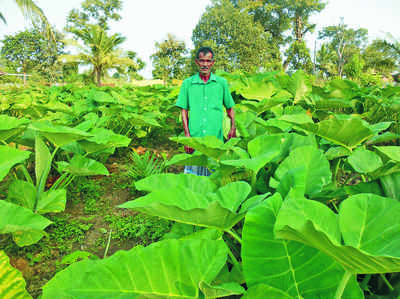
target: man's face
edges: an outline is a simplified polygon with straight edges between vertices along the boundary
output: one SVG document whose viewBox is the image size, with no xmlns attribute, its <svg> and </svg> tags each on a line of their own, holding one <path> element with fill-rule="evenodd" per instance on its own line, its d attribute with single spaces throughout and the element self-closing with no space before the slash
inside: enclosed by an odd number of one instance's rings
<svg viewBox="0 0 400 299">
<path fill-rule="evenodd" d="M 205 56 L 204 53 L 199 53 L 199 58 L 195 60 L 196 64 L 199 66 L 199 70 L 200 74 L 204 76 L 208 76 L 210 74 L 212 66 L 214 65 L 214 61 L 212 55 L 213 54 L 209 52 Z"/>
</svg>

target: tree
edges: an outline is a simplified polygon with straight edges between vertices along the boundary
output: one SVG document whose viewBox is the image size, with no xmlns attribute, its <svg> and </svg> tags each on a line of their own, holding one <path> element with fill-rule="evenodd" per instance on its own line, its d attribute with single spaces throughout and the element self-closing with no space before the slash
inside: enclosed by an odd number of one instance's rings
<svg viewBox="0 0 400 299">
<path fill-rule="evenodd" d="M 117 33 L 110 36 L 104 29 L 97 25 L 87 25 L 87 28 L 79 30 L 77 29 L 73 30 L 73 34 L 78 37 L 83 42 L 83 46 L 77 45 L 81 51 L 76 55 L 64 55 L 61 57 L 64 61 L 71 62 L 78 62 L 79 64 L 90 65 L 92 68 L 92 74 L 94 79 L 98 85 L 101 85 L 101 80 L 108 69 L 113 68 L 117 69 L 119 72 L 123 73 L 125 67 L 132 65 L 136 65 L 134 61 L 126 56 L 122 56 L 122 51 L 118 49 L 118 46 L 122 44 L 126 39 Z"/>
<path fill-rule="evenodd" d="M 254 22 L 253 17 L 237 8 L 229 0 L 214 0 L 212 6 L 208 7 L 193 31 L 192 40 L 196 48 L 203 46 L 211 46 L 215 53 L 216 59 L 215 68 L 230 72 L 237 70 L 252 72 L 264 70 L 272 70 L 279 69 L 281 64 L 280 54 L 276 44 L 272 42 L 271 34 L 267 33 L 260 24 Z"/>
<path fill-rule="evenodd" d="M 286 53 L 287 57 L 283 65 L 284 69 L 288 68 L 295 70 L 301 69 L 310 72 L 312 68 L 312 63 L 310 53 L 304 41 L 304 37 L 307 32 L 311 32 L 315 29 L 315 24 L 311 24 L 309 21 L 310 16 L 315 13 L 319 12 L 327 5 L 321 1 L 323 0 L 288 0 L 288 16 L 292 24 L 292 32 L 294 40 Z"/>
<path fill-rule="evenodd" d="M 47 34 L 47 37 L 52 40 L 55 41 L 55 36 L 52 29 L 50 24 L 49 24 L 48 20 L 40 7 L 36 5 L 36 3 L 32 0 L 15 0 L 14 2 L 17 4 L 25 18 L 30 19 L 32 23 L 36 25 L 36 26 L 43 25 L 44 29 Z M 6 19 L 0 9 L 0 18 L 6 25 Z"/>
<path fill-rule="evenodd" d="M 128 51 L 127 53 L 127 57 L 132 60 L 135 64 L 131 65 L 129 65 L 127 69 L 127 73 L 132 77 L 136 79 L 142 79 L 142 77 L 137 73 L 141 70 L 144 69 L 145 65 L 146 65 L 145 62 L 138 57 L 137 58 L 137 53 L 134 51 Z"/>
<path fill-rule="evenodd" d="M 3 46 L 1 50 L 1 55 L 4 59 L 6 65 L 9 69 L 20 72 L 27 73 L 33 71 L 37 71 L 43 75 L 54 75 L 56 64 L 59 55 L 63 54 L 64 44 L 60 40 L 60 34 L 58 34 L 58 41 L 56 44 L 47 42 L 48 41 L 37 28 L 33 28 L 33 29 L 22 31 L 14 35 L 6 35 L 3 41 Z"/>
<path fill-rule="evenodd" d="M 178 41 L 174 35 L 168 34 L 167 39 L 160 43 L 156 42 L 155 47 L 156 47 L 156 51 L 151 57 L 154 69 L 153 68 L 152 74 L 154 78 L 161 79 L 165 82 L 171 79 L 182 79 L 184 76 L 184 68 L 186 61 L 185 55 L 187 51 L 184 41 Z"/>
<path fill-rule="evenodd" d="M 313 66 L 309 50 L 306 45 L 305 41 L 301 40 L 295 40 L 290 46 L 286 52 L 287 57 L 284 63 L 284 69 L 288 69 L 292 71 L 299 70 L 303 70 L 306 72 L 311 72 L 313 67 Z"/>
<path fill-rule="evenodd" d="M 246 9 L 250 15 L 254 16 L 254 21 L 260 23 L 266 32 L 270 33 L 274 43 L 279 47 L 286 44 L 288 41 L 287 31 L 291 28 L 291 24 L 289 16 L 287 12 L 286 6 L 283 1 L 272 0 L 248 0 L 244 1 L 234 0 L 230 1 L 237 7 L 242 9 Z"/>
<path fill-rule="evenodd" d="M 344 76 L 343 75 L 344 67 L 346 63 L 350 60 L 353 55 L 360 54 L 362 50 L 365 46 L 367 42 L 368 38 L 368 30 L 363 28 L 357 29 L 347 28 L 348 26 L 344 24 L 342 19 L 341 24 L 337 25 L 324 27 L 318 34 L 318 38 L 326 42 L 326 44 L 330 51 L 335 53 L 334 63 L 336 64 L 337 68 L 336 74 L 340 77 Z"/>
<path fill-rule="evenodd" d="M 247 9 L 248 13 L 253 16 L 255 21 L 262 25 L 265 31 L 271 34 L 272 42 L 282 51 L 287 48 L 285 54 L 287 59 L 282 63 L 285 70 L 288 68 L 294 70 L 299 69 L 303 69 L 307 71 L 311 70 L 312 64 L 309 50 L 304 42 L 304 38 L 307 33 L 314 30 L 315 24 L 310 23 L 309 19 L 312 14 L 320 12 L 326 5 L 322 0 L 230 0 L 239 7 Z"/>
<path fill-rule="evenodd" d="M 103 29 L 108 31 L 109 27 L 108 22 L 111 20 L 117 21 L 121 19 L 121 17 L 118 13 L 122 8 L 122 0 L 85 0 L 81 5 L 81 10 L 77 9 L 71 10 L 67 18 L 67 24 L 66 29 L 70 32 L 77 29 L 83 29 L 89 25 L 97 25 Z"/>
<path fill-rule="evenodd" d="M 336 72 L 336 65 L 334 62 L 336 57 L 335 53 L 328 48 L 327 44 L 322 44 L 321 48 L 319 50 L 316 55 L 316 68 L 318 73 L 319 73 L 325 78 L 333 76 Z"/>
<path fill-rule="evenodd" d="M 396 62 L 398 57 L 391 47 L 387 45 L 387 41 L 379 39 L 376 39 L 370 44 L 366 47 L 362 54 L 362 57 L 365 62 L 364 70 L 373 72 L 377 72 L 382 74 L 388 77 L 396 68 Z"/>
</svg>

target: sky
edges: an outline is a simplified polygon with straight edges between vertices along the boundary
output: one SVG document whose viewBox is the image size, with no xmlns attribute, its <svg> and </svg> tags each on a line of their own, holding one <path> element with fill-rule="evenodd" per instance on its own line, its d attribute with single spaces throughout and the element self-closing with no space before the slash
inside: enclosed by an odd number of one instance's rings
<svg viewBox="0 0 400 299">
<path fill-rule="evenodd" d="M 138 57 L 145 61 L 146 67 L 140 74 L 150 80 L 152 67 L 150 57 L 155 51 L 155 43 L 165 40 L 169 32 L 179 40 L 184 41 L 187 47 L 193 49 L 191 38 L 192 32 L 207 7 L 211 4 L 211 0 L 123 0 L 122 19 L 111 24 L 111 31 L 120 33 L 127 38 L 121 48 L 128 50 L 132 50 L 138 53 Z M 315 33 L 308 36 L 306 40 L 310 49 L 314 49 L 316 33 L 325 26 L 340 24 L 341 17 L 350 29 L 367 28 L 371 40 L 379 37 L 383 38 L 389 33 L 400 42 L 400 0 L 325 0 L 328 6 L 320 13 L 311 17 L 311 21 L 317 24 Z M 35 0 L 36 4 L 41 7 L 49 20 L 58 30 L 62 30 L 66 23 L 66 18 L 70 10 L 80 7 L 82 0 Z M 0 41 L 8 34 L 13 34 L 29 27 L 29 22 L 25 20 L 15 3 L 15 0 L 0 0 L 0 10 L 6 18 L 7 25 L 0 23 Z"/>
</svg>

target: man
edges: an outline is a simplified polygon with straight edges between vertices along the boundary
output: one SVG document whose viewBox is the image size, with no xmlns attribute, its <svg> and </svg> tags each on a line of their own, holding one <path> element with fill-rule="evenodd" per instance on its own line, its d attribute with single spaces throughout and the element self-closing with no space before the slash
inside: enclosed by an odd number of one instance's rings
<svg viewBox="0 0 400 299">
<path fill-rule="evenodd" d="M 183 81 L 176 105 L 181 108 L 182 119 L 184 131 L 186 137 L 192 137 L 215 136 L 223 141 L 223 131 L 222 127 L 223 115 L 223 106 L 225 107 L 229 118 L 231 127 L 227 137 L 229 138 L 236 137 L 235 118 L 233 107 L 235 104 L 230 93 L 227 81 L 223 78 L 211 73 L 211 69 L 215 62 L 213 50 L 208 47 L 202 47 L 197 51 L 195 62 L 199 68 L 199 73 Z M 197 175 L 210 175 L 208 168 L 197 166 L 185 166 L 185 173 L 191 173 Z M 194 149 L 187 146 L 185 146 L 186 153 L 192 154 Z"/>
</svg>

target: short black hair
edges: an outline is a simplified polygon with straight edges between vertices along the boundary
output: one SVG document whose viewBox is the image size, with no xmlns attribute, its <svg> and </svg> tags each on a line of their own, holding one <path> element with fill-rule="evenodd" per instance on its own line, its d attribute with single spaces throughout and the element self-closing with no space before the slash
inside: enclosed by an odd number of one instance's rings
<svg viewBox="0 0 400 299">
<path fill-rule="evenodd" d="M 212 55 L 213 60 L 214 58 L 214 53 L 211 47 L 203 46 L 204 47 L 200 47 L 197 51 L 196 55 L 196 59 L 200 59 L 199 58 L 200 53 L 203 53 L 203 55 L 208 55 L 206 54 L 211 53 Z"/>
</svg>

